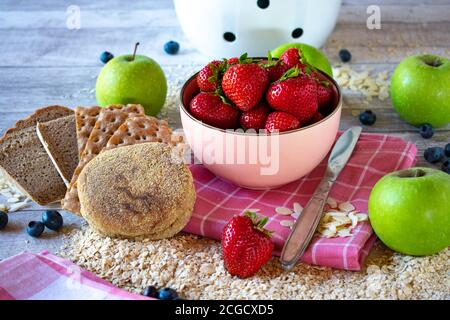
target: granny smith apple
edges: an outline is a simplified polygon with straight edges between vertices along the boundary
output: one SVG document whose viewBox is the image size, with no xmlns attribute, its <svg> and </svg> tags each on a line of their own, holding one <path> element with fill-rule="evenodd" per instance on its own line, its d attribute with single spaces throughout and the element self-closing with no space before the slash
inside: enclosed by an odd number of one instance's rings
<svg viewBox="0 0 450 320">
<path fill-rule="evenodd" d="M 390 248 L 401 253 L 418 256 L 435 254 L 450 245 L 450 176 L 444 172 L 429 168 L 412 168 L 388 174 L 378 181 L 371 192 L 369 202 L 369 216 L 371 224 L 375 232 L 382 242 Z"/>
<path fill-rule="evenodd" d="M 396 110 L 403 119 L 413 125 L 418 126 L 428 123 L 435 127 L 440 127 L 444 126 L 450 122 L 450 60 L 446 58 L 429 54 L 410 56 L 403 60 L 396 68 L 391 79 L 391 97 L 393 105 Z"/>
<path fill-rule="evenodd" d="M 289 43 L 280 46 L 275 49 L 271 51 L 271 55 L 276 58 L 279 58 L 283 53 L 285 51 L 290 48 L 297 48 L 301 50 L 308 63 L 332 77 L 333 77 L 332 69 L 329 61 L 324 53 L 318 49 L 312 46 L 306 44 L 300 43 Z"/>
<path fill-rule="evenodd" d="M 118 56 L 109 61 L 102 69 L 97 79 L 96 86 L 96 95 L 97 101 L 100 106 L 106 106 L 112 104 L 123 104 L 134 103 L 143 105 L 147 115 L 155 115 L 159 113 L 163 106 L 166 98 L 167 90 L 167 81 L 163 71 L 156 61 L 148 57 L 140 55 L 136 55 L 136 45 L 134 54 Z"/>
</svg>

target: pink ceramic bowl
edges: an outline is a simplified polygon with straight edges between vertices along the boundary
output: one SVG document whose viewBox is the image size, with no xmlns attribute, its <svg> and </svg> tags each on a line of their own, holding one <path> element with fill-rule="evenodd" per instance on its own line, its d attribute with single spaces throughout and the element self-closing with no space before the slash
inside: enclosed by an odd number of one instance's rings
<svg viewBox="0 0 450 320">
<path fill-rule="evenodd" d="M 185 136 L 196 158 L 207 168 L 216 175 L 221 178 L 242 187 L 252 189 L 267 189 L 279 187 L 303 177 L 315 168 L 326 156 L 334 143 L 339 126 L 342 106 L 342 97 L 339 88 L 334 80 L 325 74 L 320 75 L 332 82 L 334 87 L 333 102 L 330 112 L 324 119 L 311 125 L 294 130 L 271 135 L 225 130 L 210 126 L 194 118 L 188 111 L 190 101 L 199 91 L 195 74 L 186 82 L 181 91 L 180 113 Z"/>
</svg>

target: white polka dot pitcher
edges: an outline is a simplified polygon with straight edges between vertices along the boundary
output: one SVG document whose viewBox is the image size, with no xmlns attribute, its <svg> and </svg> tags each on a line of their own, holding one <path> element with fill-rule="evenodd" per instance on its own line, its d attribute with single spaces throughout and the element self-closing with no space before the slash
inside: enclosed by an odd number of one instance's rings
<svg viewBox="0 0 450 320">
<path fill-rule="evenodd" d="M 303 42 L 319 48 L 323 45 L 335 26 L 342 0 L 174 0 L 175 7 L 179 21 L 183 30 L 189 39 L 200 51 L 209 56 L 217 58 L 236 56 L 246 52 L 251 56 L 266 56 L 268 51 L 282 44 L 292 42 Z"/>
</svg>

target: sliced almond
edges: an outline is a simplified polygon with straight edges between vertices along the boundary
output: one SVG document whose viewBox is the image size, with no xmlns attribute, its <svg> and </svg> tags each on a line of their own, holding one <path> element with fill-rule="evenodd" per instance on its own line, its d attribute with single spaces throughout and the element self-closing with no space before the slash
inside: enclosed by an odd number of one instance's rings
<svg viewBox="0 0 450 320">
<path fill-rule="evenodd" d="M 342 229 L 338 231 L 337 236 L 340 237 L 347 237 L 351 236 L 351 230 L 348 228 L 344 229 Z"/>
<path fill-rule="evenodd" d="M 275 210 L 278 214 L 283 215 L 290 215 L 294 212 L 288 208 L 284 207 L 277 207 Z"/>
<path fill-rule="evenodd" d="M 296 213 L 300 214 L 302 212 L 303 208 L 298 202 L 295 202 L 293 205 L 294 213 Z"/>
<path fill-rule="evenodd" d="M 365 213 L 356 213 L 357 219 L 358 217 L 358 222 L 367 221 L 368 219 L 368 215 Z"/>
<path fill-rule="evenodd" d="M 294 225 L 294 221 L 290 220 L 282 220 L 281 222 L 280 220 L 280 225 L 287 227 L 292 227 Z"/>
<path fill-rule="evenodd" d="M 346 212 L 350 212 L 355 210 L 355 208 L 351 203 L 347 201 L 347 202 L 340 203 L 338 207 L 341 210 Z"/>
</svg>

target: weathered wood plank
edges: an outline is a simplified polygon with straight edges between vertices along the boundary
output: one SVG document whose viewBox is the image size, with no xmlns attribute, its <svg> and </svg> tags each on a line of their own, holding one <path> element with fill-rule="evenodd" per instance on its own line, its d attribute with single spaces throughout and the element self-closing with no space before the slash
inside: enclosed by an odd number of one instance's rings
<svg viewBox="0 0 450 320">
<path fill-rule="evenodd" d="M 112 30 L 102 28 L 73 30 L 61 29 L 18 29 L 6 30 L 0 29 L 0 39 L 2 39 L 2 58 L 0 62 L 0 66 L 73 66 L 92 66 L 99 65 L 98 57 L 102 51 L 107 50 L 117 55 L 131 53 L 134 42 L 141 41 L 140 53 L 151 56 L 160 63 L 166 65 L 183 64 L 187 61 L 194 63 L 205 63 L 209 58 L 199 53 L 186 39 L 179 27 L 151 28 L 139 28 L 116 29 Z M 416 24 L 389 23 L 383 24 L 383 30 L 367 30 L 363 24 L 339 24 L 323 49 L 333 62 L 338 62 L 338 50 L 344 47 L 349 49 L 353 54 L 353 63 L 372 63 L 399 62 L 407 55 L 425 52 L 433 52 L 437 54 L 450 56 L 450 22 L 443 23 L 430 23 L 426 25 Z M 170 39 L 177 39 L 181 44 L 182 49 L 177 56 L 169 56 L 163 50 L 163 44 Z"/>
<path fill-rule="evenodd" d="M 173 8 L 149 9 L 143 9 L 131 10 L 127 8 L 107 10 L 90 9 L 80 6 L 80 25 L 82 29 L 103 28 L 109 28 L 113 29 L 122 28 L 133 28 L 145 26 L 145 29 L 152 28 L 179 27 L 179 23 Z M 66 25 L 68 16 L 66 12 L 66 7 L 62 6 L 53 7 L 49 10 L 37 11 L 25 11 L 21 10 L 13 11 L 0 11 L 0 29 L 52 29 L 56 28 L 67 29 Z M 392 6 L 381 6 L 381 18 L 382 28 L 385 23 L 399 22 L 416 24 L 425 23 L 450 22 L 450 4 L 445 5 L 423 6 L 414 6 L 408 7 L 396 5 Z M 339 23 L 360 23 L 365 24 L 368 17 L 366 5 L 342 6 L 339 16 Z"/>
</svg>

